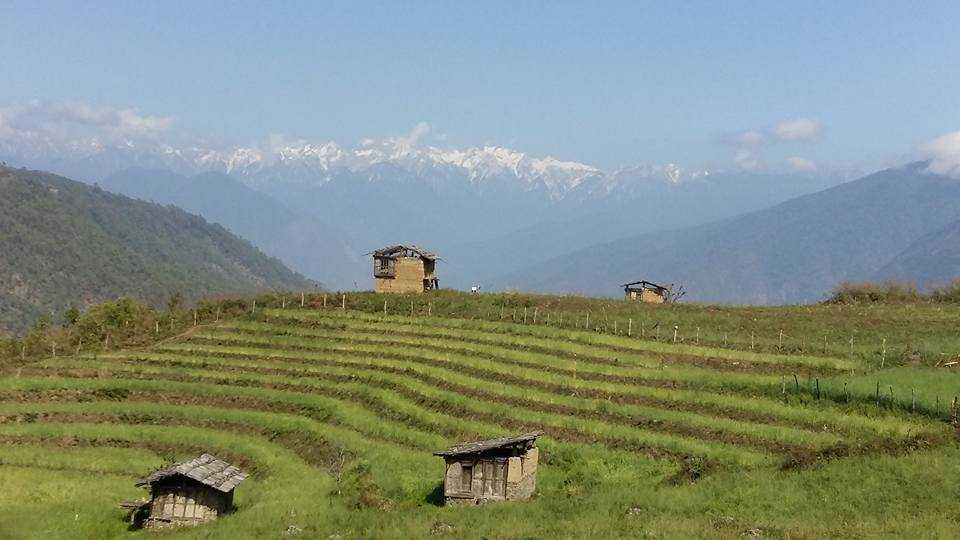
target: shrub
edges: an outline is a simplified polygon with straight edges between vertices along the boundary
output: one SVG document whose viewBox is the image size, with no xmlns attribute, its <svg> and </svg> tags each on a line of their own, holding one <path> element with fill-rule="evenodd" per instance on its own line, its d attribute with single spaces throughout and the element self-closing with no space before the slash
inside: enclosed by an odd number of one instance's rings
<svg viewBox="0 0 960 540">
<path fill-rule="evenodd" d="M 828 299 L 826 303 L 841 304 L 866 303 L 892 303 L 918 301 L 923 298 L 913 284 L 890 280 L 879 282 L 862 282 L 858 283 L 848 282 L 842 282 L 836 286 Z"/>
<path fill-rule="evenodd" d="M 934 301 L 952 303 L 960 303 L 960 278 L 956 278 L 946 284 L 935 288 L 931 291 L 930 296 Z"/>
</svg>

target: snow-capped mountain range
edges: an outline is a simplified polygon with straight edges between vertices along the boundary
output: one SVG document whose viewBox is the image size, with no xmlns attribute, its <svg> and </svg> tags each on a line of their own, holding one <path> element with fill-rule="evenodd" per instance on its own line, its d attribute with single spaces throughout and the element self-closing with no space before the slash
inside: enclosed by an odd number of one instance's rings
<svg viewBox="0 0 960 540">
<path fill-rule="evenodd" d="M 539 158 L 501 146 L 484 146 L 459 149 L 417 145 L 405 138 L 391 138 L 377 141 L 368 139 L 355 147 L 345 147 L 335 142 L 315 143 L 300 141 L 292 143 L 217 149 L 193 145 L 177 147 L 162 142 L 128 141 L 110 145 L 96 139 L 74 140 L 65 145 L 42 140 L 0 140 L 0 156 L 14 163 L 44 168 L 92 181 L 127 168 L 162 168 L 187 175 L 209 172 L 218 172 L 234 176 L 252 187 L 270 190 L 269 183 L 290 183 L 319 186 L 331 181 L 339 174 L 346 172 L 357 178 L 376 179 L 378 175 L 370 173 L 384 166 L 395 167 L 415 178 L 430 180 L 459 178 L 477 186 L 495 180 L 502 182 L 511 180 L 524 191 L 540 191 L 555 202 L 576 192 L 586 196 L 607 196 L 636 182 L 660 181 L 672 184 L 709 175 L 709 171 L 687 171 L 676 165 L 630 167 L 607 173 L 587 164 L 550 157 Z"/>
</svg>

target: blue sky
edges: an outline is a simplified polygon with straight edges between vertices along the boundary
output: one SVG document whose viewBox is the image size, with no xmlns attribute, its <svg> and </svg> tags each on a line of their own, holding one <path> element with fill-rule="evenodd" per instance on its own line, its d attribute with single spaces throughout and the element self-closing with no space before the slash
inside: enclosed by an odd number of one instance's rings
<svg viewBox="0 0 960 540">
<path fill-rule="evenodd" d="M 674 162 L 689 166 L 750 166 L 752 161 L 774 167 L 793 156 L 824 165 L 881 164 L 907 159 L 926 141 L 960 129 L 960 8 L 956 2 L 804 2 L 786 6 L 783 2 L 608 3 L 538 2 L 230 3 L 196 2 L 5 2 L 0 5 L 0 106 L 31 101 L 85 103 L 101 107 L 134 107 L 145 115 L 172 117 L 171 132 L 228 143 L 250 143 L 273 134 L 354 144 L 363 138 L 401 135 L 423 121 L 431 126 L 426 143 L 457 146 L 491 143 L 609 168 L 629 164 Z M 801 132 L 777 129 L 807 121 Z"/>
</svg>

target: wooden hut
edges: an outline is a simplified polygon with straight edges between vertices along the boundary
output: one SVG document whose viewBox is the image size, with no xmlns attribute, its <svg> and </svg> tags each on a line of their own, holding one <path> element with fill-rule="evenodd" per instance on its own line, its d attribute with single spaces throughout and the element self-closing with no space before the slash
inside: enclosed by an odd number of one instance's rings
<svg viewBox="0 0 960 540">
<path fill-rule="evenodd" d="M 152 499 L 141 509 L 147 514 L 143 520 L 143 526 L 150 528 L 162 528 L 180 526 L 190 526 L 214 520 L 219 516 L 230 512 L 233 508 L 234 488 L 242 481 L 247 478 L 247 474 L 234 466 L 209 454 L 205 453 L 195 459 L 173 465 L 155 472 L 139 481 L 136 485 L 149 487 Z"/>
<path fill-rule="evenodd" d="M 375 290 L 379 293 L 420 293 L 439 288 L 439 282 L 435 272 L 436 261 L 440 260 L 438 256 L 414 245 L 395 245 L 372 252 L 374 263 Z"/>
<path fill-rule="evenodd" d="M 629 300 L 638 300 L 642 302 L 653 303 L 664 303 L 667 299 L 669 288 L 647 281 L 642 280 L 629 283 L 623 285 L 625 293 L 625 298 Z"/>
<path fill-rule="evenodd" d="M 458 444 L 444 451 L 434 453 L 444 458 L 446 465 L 444 481 L 444 502 L 449 505 L 469 505 L 502 500 L 520 500 L 529 498 L 535 491 L 539 452 L 535 441 L 543 432 L 532 432 L 516 436 Z"/>
</svg>

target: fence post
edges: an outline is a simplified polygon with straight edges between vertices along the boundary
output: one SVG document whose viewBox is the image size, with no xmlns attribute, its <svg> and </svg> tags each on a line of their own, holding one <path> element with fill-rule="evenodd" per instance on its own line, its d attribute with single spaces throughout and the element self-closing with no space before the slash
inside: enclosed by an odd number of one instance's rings
<svg viewBox="0 0 960 540">
<path fill-rule="evenodd" d="M 632 318 L 629 318 L 628 321 L 628 337 L 632 337 Z"/>
<path fill-rule="evenodd" d="M 326 308 L 327 306 L 327 296 L 326 292 L 323 296 L 323 308 Z"/>
<path fill-rule="evenodd" d="M 751 332 L 751 350 L 754 350 L 755 346 L 755 336 L 753 332 Z"/>
<path fill-rule="evenodd" d="M 256 299 L 253 299 L 252 306 L 251 314 L 254 314 L 256 309 Z M 172 319 L 171 320 L 172 322 Z"/>
<path fill-rule="evenodd" d="M 779 330 L 778 345 L 778 350 L 782 351 L 783 345 L 783 330 L 781 329 Z"/>
<path fill-rule="evenodd" d="M 344 310 L 345 310 L 345 294 L 342 294 L 342 302 L 341 309 Z"/>
<path fill-rule="evenodd" d="M 286 303 L 285 299 L 285 295 L 282 295 L 281 298 L 281 308 L 284 309 L 285 309 Z"/>
<path fill-rule="evenodd" d="M 301 294 L 300 305 L 301 308 L 305 307 L 305 294 L 302 290 Z"/>
<path fill-rule="evenodd" d="M 882 351 L 881 364 L 880 368 L 883 369 L 885 364 L 886 348 L 886 338 L 882 338 Z"/>
<path fill-rule="evenodd" d="M 677 341 L 678 335 L 678 325 L 675 325 L 673 329 L 674 330 L 673 337 L 673 341 L 674 345 Z"/>
<path fill-rule="evenodd" d="M 523 321 L 522 319 L 523 324 L 526 324 L 527 322 L 527 313 L 528 309 L 525 305 L 523 313 Z"/>
<path fill-rule="evenodd" d="M 535 307 L 533 315 L 533 322 L 534 326 L 537 322 L 538 314 L 538 308 Z"/>
<path fill-rule="evenodd" d="M 155 320 L 155 333 L 158 334 L 159 334 L 159 326 L 160 324 L 158 319 L 156 322 Z"/>
<path fill-rule="evenodd" d="M 385 298 L 383 308 L 383 313 L 385 317 L 387 314 L 387 301 Z"/>
<path fill-rule="evenodd" d="M 618 329 L 617 320 L 615 320 L 614 323 L 614 335 L 617 335 L 618 333 Z"/>
<path fill-rule="evenodd" d="M 499 320 L 503 321 L 504 311 L 504 307 L 505 306 L 501 305 L 500 315 L 500 319 Z"/>
<path fill-rule="evenodd" d="M 218 304 L 216 311 L 215 321 L 218 322 L 219 322 L 220 318 L 221 307 Z"/>
<path fill-rule="evenodd" d="M 198 324 L 198 314 L 197 310 L 194 310 L 194 326 L 196 327 Z"/>
<path fill-rule="evenodd" d="M 696 344 L 699 345 L 700 328 L 698 326 L 696 329 Z"/>
</svg>

